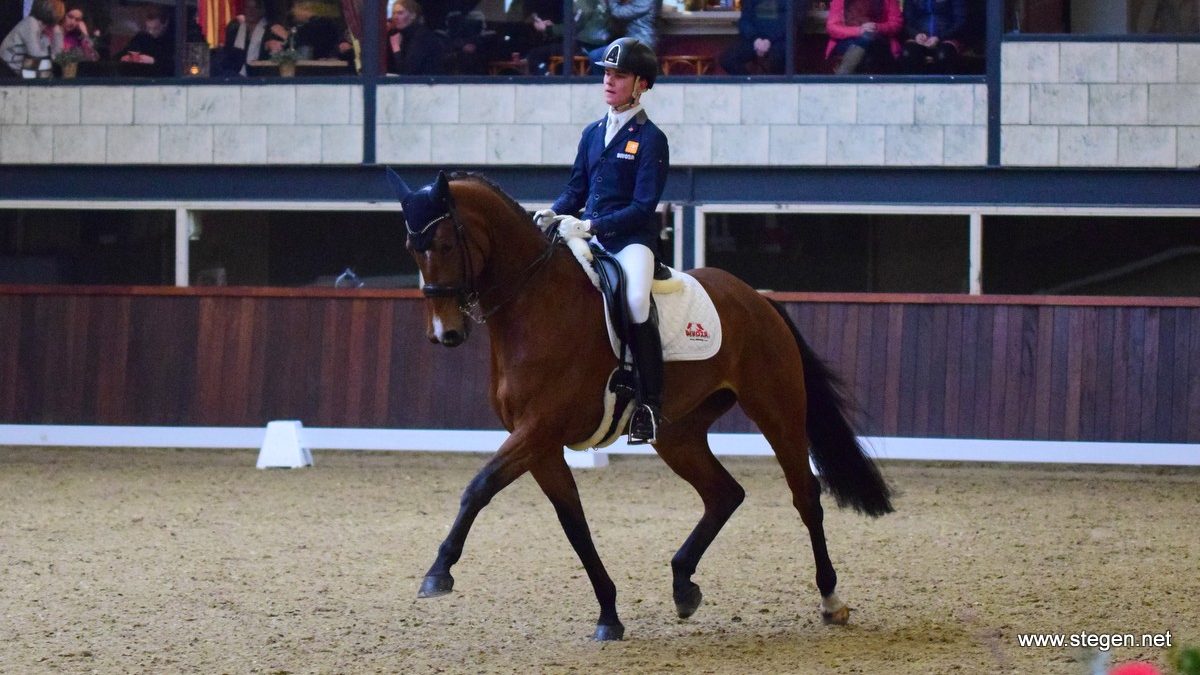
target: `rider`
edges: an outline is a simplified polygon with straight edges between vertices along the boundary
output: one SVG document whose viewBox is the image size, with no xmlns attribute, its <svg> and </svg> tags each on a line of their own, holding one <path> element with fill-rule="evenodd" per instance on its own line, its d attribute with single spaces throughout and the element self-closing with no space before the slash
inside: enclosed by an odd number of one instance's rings
<svg viewBox="0 0 1200 675">
<path fill-rule="evenodd" d="M 657 325 L 651 314 L 650 295 L 660 223 L 656 211 L 667 177 L 669 151 L 666 136 L 648 117 L 640 102 L 641 95 L 653 85 L 658 72 L 657 58 L 650 47 L 635 38 L 625 37 L 611 42 L 596 65 L 604 67 L 603 96 L 610 109 L 604 118 L 584 128 L 570 179 L 551 209 L 539 211 L 533 218 L 543 229 L 558 221 L 560 231 L 574 230 L 580 225 L 613 254 L 624 271 L 626 295 L 632 324 L 631 349 L 639 380 L 638 405 L 631 419 L 628 435 L 630 444 L 655 443 L 661 416 L 663 357 Z M 582 219 L 558 213 L 580 213 Z"/>
</svg>

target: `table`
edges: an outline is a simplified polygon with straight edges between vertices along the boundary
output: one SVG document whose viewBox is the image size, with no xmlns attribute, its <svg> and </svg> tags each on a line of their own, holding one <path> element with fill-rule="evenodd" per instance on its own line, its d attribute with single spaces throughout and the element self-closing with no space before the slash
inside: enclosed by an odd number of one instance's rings
<svg viewBox="0 0 1200 675">
<path fill-rule="evenodd" d="M 298 60 L 296 64 L 296 76 L 333 76 L 353 74 L 349 63 L 341 60 Z M 279 63 L 268 60 L 247 61 L 247 74 L 251 76 L 279 76 Z"/>
</svg>

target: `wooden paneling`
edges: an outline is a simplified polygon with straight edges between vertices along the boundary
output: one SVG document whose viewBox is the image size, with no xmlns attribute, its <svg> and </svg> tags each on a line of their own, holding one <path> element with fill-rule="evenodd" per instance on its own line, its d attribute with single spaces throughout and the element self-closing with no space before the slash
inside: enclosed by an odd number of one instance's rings
<svg viewBox="0 0 1200 675">
<path fill-rule="evenodd" d="M 240 426 L 258 426 L 275 419 L 299 419 L 309 426 L 491 429 L 499 426 L 486 397 L 489 377 L 486 330 L 478 330 L 464 346 L 451 350 L 426 342 L 421 298 L 412 293 L 242 289 L 84 289 L 8 287 L 0 292 L 0 423 Z M 1105 299 L 985 298 L 953 296 L 786 295 L 779 296 L 811 346 L 840 374 L 859 405 L 860 429 L 870 435 L 932 437 L 1200 443 L 1200 355 L 1200 302 L 1177 299 Z M 753 425 L 736 408 L 716 425 L 721 431 L 752 431 Z"/>
</svg>

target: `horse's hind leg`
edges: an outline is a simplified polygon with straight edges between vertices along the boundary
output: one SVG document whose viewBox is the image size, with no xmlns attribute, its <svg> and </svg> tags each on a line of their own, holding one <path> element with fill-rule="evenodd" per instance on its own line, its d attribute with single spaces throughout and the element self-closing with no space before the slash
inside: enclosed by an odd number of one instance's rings
<svg viewBox="0 0 1200 675">
<path fill-rule="evenodd" d="M 531 468 L 531 473 L 552 504 L 569 541 L 583 564 L 591 582 L 600 608 L 600 613 L 593 639 L 602 641 L 623 639 L 624 630 L 616 610 L 616 589 L 595 548 L 586 519 L 575 482 L 563 455 L 559 452 L 543 458 Z"/>
<path fill-rule="evenodd" d="M 460 558 L 468 532 L 478 514 L 498 492 L 524 473 L 527 469 L 527 454 L 518 436 L 514 434 L 507 439 L 494 457 L 478 472 L 465 489 L 461 499 L 459 512 L 447 536 L 439 548 L 435 561 L 424 578 L 417 597 L 426 598 L 447 594 L 453 590 L 454 580 L 449 570 Z"/>
<path fill-rule="evenodd" d="M 662 428 L 656 450 L 670 468 L 692 486 L 703 500 L 704 512 L 700 520 L 672 560 L 673 594 L 679 618 L 686 618 L 692 615 L 700 605 L 703 596 L 698 585 L 691 580 L 703 555 L 721 529 L 744 499 L 745 491 L 715 458 L 708 445 L 707 432 L 712 423 L 733 405 L 734 397 L 729 391 L 723 391 L 716 394 L 683 419 Z"/>
<path fill-rule="evenodd" d="M 783 389 L 763 387 L 742 396 L 740 401 L 744 410 L 760 429 L 770 444 L 783 471 L 793 497 L 793 503 L 809 533 L 816 567 L 816 583 L 822 597 L 821 614 L 826 623 L 847 624 L 850 610 L 836 595 L 837 575 L 828 553 L 823 527 L 823 509 L 820 503 L 820 484 L 812 472 L 808 460 L 809 441 L 805 430 L 806 410 L 794 403 L 805 400 L 802 392 L 783 396 L 777 393 Z M 777 392 L 769 396 L 767 389 Z"/>
</svg>

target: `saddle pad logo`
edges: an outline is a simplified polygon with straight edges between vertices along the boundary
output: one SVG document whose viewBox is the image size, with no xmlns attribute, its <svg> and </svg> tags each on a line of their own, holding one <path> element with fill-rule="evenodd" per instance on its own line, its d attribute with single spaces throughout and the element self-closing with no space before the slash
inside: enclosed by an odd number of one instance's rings
<svg viewBox="0 0 1200 675">
<path fill-rule="evenodd" d="M 632 155 L 637 153 L 640 146 L 639 142 L 630 140 L 625 144 L 624 152 Z"/>
<path fill-rule="evenodd" d="M 690 340 L 695 341 L 702 341 L 706 342 L 710 340 L 710 335 L 707 330 L 705 330 L 702 324 L 698 323 L 689 322 L 684 331 L 685 336 Z"/>
</svg>

